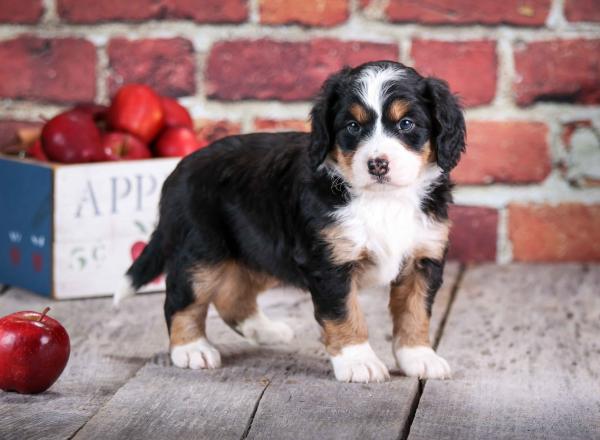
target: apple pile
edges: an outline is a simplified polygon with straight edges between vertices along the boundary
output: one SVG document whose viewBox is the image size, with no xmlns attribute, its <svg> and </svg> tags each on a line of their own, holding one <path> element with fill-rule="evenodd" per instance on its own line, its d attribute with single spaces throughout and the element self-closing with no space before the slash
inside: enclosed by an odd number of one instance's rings
<svg viewBox="0 0 600 440">
<path fill-rule="evenodd" d="M 66 366 L 70 353 L 70 342 L 68 334 L 62 325 L 56 320 L 47 315 L 48 307 L 42 313 L 27 311 L 16 312 L 0 319 L 0 389 L 7 391 L 15 391 L 20 393 L 33 394 L 45 391 L 56 381 Z"/>
<path fill-rule="evenodd" d="M 43 127 L 40 138 L 33 142 L 27 152 L 28 156 L 44 161 L 50 161 L 70 164 L 103 161 L 146 159 L 152 157 L 181 157 L 207 145 L 207 141 L 198 139 L 194 130 L 192 119 L 188 111 L 174 99 L 158 95 L 151 87 L 139 84 L 131 84 L 121 87 L 108 107 L 94 104 L 82 104 L 64 112 L 47 121 Z"/>
</svg>

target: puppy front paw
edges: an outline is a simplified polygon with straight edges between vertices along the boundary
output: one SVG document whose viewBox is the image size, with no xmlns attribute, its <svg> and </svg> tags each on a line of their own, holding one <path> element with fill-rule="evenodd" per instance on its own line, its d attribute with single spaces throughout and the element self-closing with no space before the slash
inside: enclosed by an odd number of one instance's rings
<svg viewBox="0 0 600 440">
<path fill-rule="evenodd" d="M 414 347 L 401 347 L 394 351 L 395 358 L 398 366 L 405 375 L 425 379 L 446 379 L 451 377 L 451 371 L 450 367 L 445 359 L 435 353 L 432 348 L 425 346 L 416 346 Z"/>
<path fill-rule="evenodd" d="M 214 369 L 221 366 L 221 359 L 219 351 L 209 343 L 206 338 L 201 338 L 193 342 L 182 345 L 177 345 L 172 347 L 170 353 L 171 359 L 174 365 L 181 368 L 200 369 Z"/>
<path fill-rule="evenodd" d="M 343 348 L 339 354 L 331 357 L 331 361 L 336 379 L 342 382 L 357 382 L 361 383 L 376 382 L 382 382 L 390 378 L 389 373 L 387 368 L 374 352 L 368 342 L 347 346 Z"/>
</svg>

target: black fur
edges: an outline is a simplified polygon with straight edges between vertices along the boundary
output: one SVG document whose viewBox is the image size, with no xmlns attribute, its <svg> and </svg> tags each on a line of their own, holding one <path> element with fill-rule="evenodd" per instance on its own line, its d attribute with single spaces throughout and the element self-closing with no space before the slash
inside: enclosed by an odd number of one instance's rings
<svg viewBox="0 0 600 440">
<path fill-rule="evenodd" d="M 347 199 L 343 189 L 333 185 L 332 177 L 326 171 L 313 171 L 308 154 L 309 135 L 301 133 L 282 133 L 277 134 L 252 134 L 225 138 L 183 159 L 163 187 L 160 210 L 160 220 L 150 246 L 128 271 L 136 287 L 145 284 L 155 277 L 157 263 L 149 264 L 152 253 L 160 263 L 166 261 L 167 290 L 178 294 L 167 296 L 166 311 L 167 316 L 191 303 L 193 296 L 186 273 L 195 264 L 213 264 L 226 260 L 235 260 L 253 269 L 268 273 L 288 284 L 312 291 L 318 319 L 334 319 L 344 314 L 344 302 L 348 289 L 350 268 L 333 265 L 328 249 L 323 244 L 319 234 L 330 221 L 331 206 L 343 206 Z"/>
<path fill-rule="evenodd" d="M 426 305 L 427 313 L 431 316 L 432 307 L 437 293 L 443 282 L 443 274 L 445 263 L 445 254 L 443 260 L 438 260 L 426 258 L 422 259 L 418 262 L 418 269 L 427 281 L 427 287 L 428 287 L 426 299 Z"/>
<path fill-rule="evenodd" d="M 438 164 L 445 172 L 449 173 L 457 164 L 461 155 L 465 150 L 466 129 L 464 116 L 457 98 L 450 91 L 446 82 L 436 78 L 428 78 L 424 80 L 426 85 L 425 91 L 425 95 L 429 102 L 433 121 L 433 130 L 432 137 L 436 148 Z"/>
<path fill-rule="evenodd" d="M 310 114 L 311 120 L 311 137 L 309 151 L 311 165 L 314 170 L 324 161 L 328 153 L 331 149 L 335 140 L 334 134 L 334 119 L 339 110 L 338 103 L 341 97 L 343 90 L 348 88 L 351 69 L 346 67 L 338 73 L 331 76 L 324 83 L 312 109 Z"/>
<path fill-rule="evenodd" d="M 228 260 L 233 260 L 249 268 L 272 275 L 287 284 L 309 290 L 313 299 L 317 321 L 344 318 L 353 265 L 334 265 L 330 250 L 322 240 L 321 231 L 332 222 L 331 212 L 349 201 L 347 182 L 342 185 L 321 165 L 335 144 L 351 149 L 352 141 L 343 130 L 348 116 L 341 111 L 354 97 L 351 81 L 365 68 L 387 62 L 367 64 L 354 69 L 346 68 L 326 81 L 311 113 L 312 133 L 249 134 L 225 138 L 184 158 L 165 182 L 162 192 L 159 223 L 148 246 L 127 272 L 136 288 L 148 283 L 164 270 L 167 274 L 167 295 L 165 313 L 168 325 L 173 313 L 184 308 L 195 300 L 188 272 L 195 265 L 212 265 Z M 442 81 L 422 78 L 412 69 L 406 67 L 407 77 L 394 90 L 395 95 L 414 103 L 412 112 L 419 125 L 409 143 L 419 149 L 429 138 L 434 141 L 439 164 L 446 172 L 455 166 L 464 147 L 464 119 L 456 100 Z M 445 173 L 422 204 L 423 211 L 439 220 L 446 220 L 451 184 Z M 430 281 L 430 301 L 441 284 L 442 262 L 423 260 L 423 270 Z"/>
</svg>

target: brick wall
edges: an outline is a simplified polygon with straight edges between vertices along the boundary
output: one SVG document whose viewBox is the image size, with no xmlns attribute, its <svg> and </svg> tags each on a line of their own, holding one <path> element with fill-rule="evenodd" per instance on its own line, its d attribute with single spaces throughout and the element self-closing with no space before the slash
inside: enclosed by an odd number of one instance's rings
<svg viewBox="0 0 600 440">
<path fill-rule="evenodd" d="M 453 175 L 458 184 L 452 217 L 455 223 L 451 256 L 467 261 L 600 261 L 600 0 L 328 0 L 0 0 L 0 146 L 9 143 L 16 127 L 38 123 L 76 101 L 106 101 L 120 85 L 132 81 L 149 83 L 163 93 L 181 98 L 212 139 L 230 133 L 260 130 L 305 129 L 310 100 L 323 79 L 343 65 L 384 58 L 398 60 L 448 80 L 468 109 L 468 153 Z"/>
</svg>

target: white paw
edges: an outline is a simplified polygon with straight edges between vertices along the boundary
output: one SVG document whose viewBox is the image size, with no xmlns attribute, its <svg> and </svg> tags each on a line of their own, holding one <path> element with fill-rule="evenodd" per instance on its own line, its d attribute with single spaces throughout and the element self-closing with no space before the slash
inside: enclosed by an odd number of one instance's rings
<svg viewBox="0 0 600 440">
<path fill-rule="evenodd" d="M 389 379 L 389 373 L 387 368 L 380 360 L 374 352 L 368 342 L 360 344 L 347 346 L 342 349 L 340 354 L 331 357 L 331 361 L 336 379 L 343 382 L 359 382 L 363 383 L 374 382 L 382 382 Z"/>
<path fill-rule="evenodd" d="M 282 343 L 288 343 L 294 338 L 294 332 L 286 323 L 271 320 L 259 310 L 256 314 L 248 318 L 237 326 L 237 330 L 252 343 L 260 345 L 266 345 Z"/>
<path fill-rule="evenodd" d="M 219 351 L 210 344 L 206 338 L 201 338 L 193 342 L 182 345 L 175 346 L 171 348 L 171 359 L 174 365 L 181 368 L 202 369 L 213 369 L 221 366 L 221 359 Z"/>
<path fill-rule="evenodd" d="M 394 352 L 397 364 L 404 374 L 408 376 L 418 377 L 422 379 L 443 379 L 450 378 L 451 374 L 451 370 L 446 360 L 435 353 L 432 348 L 425 346 L 417 346 L 413 347 L 401 347 Z"/>
</svg>

